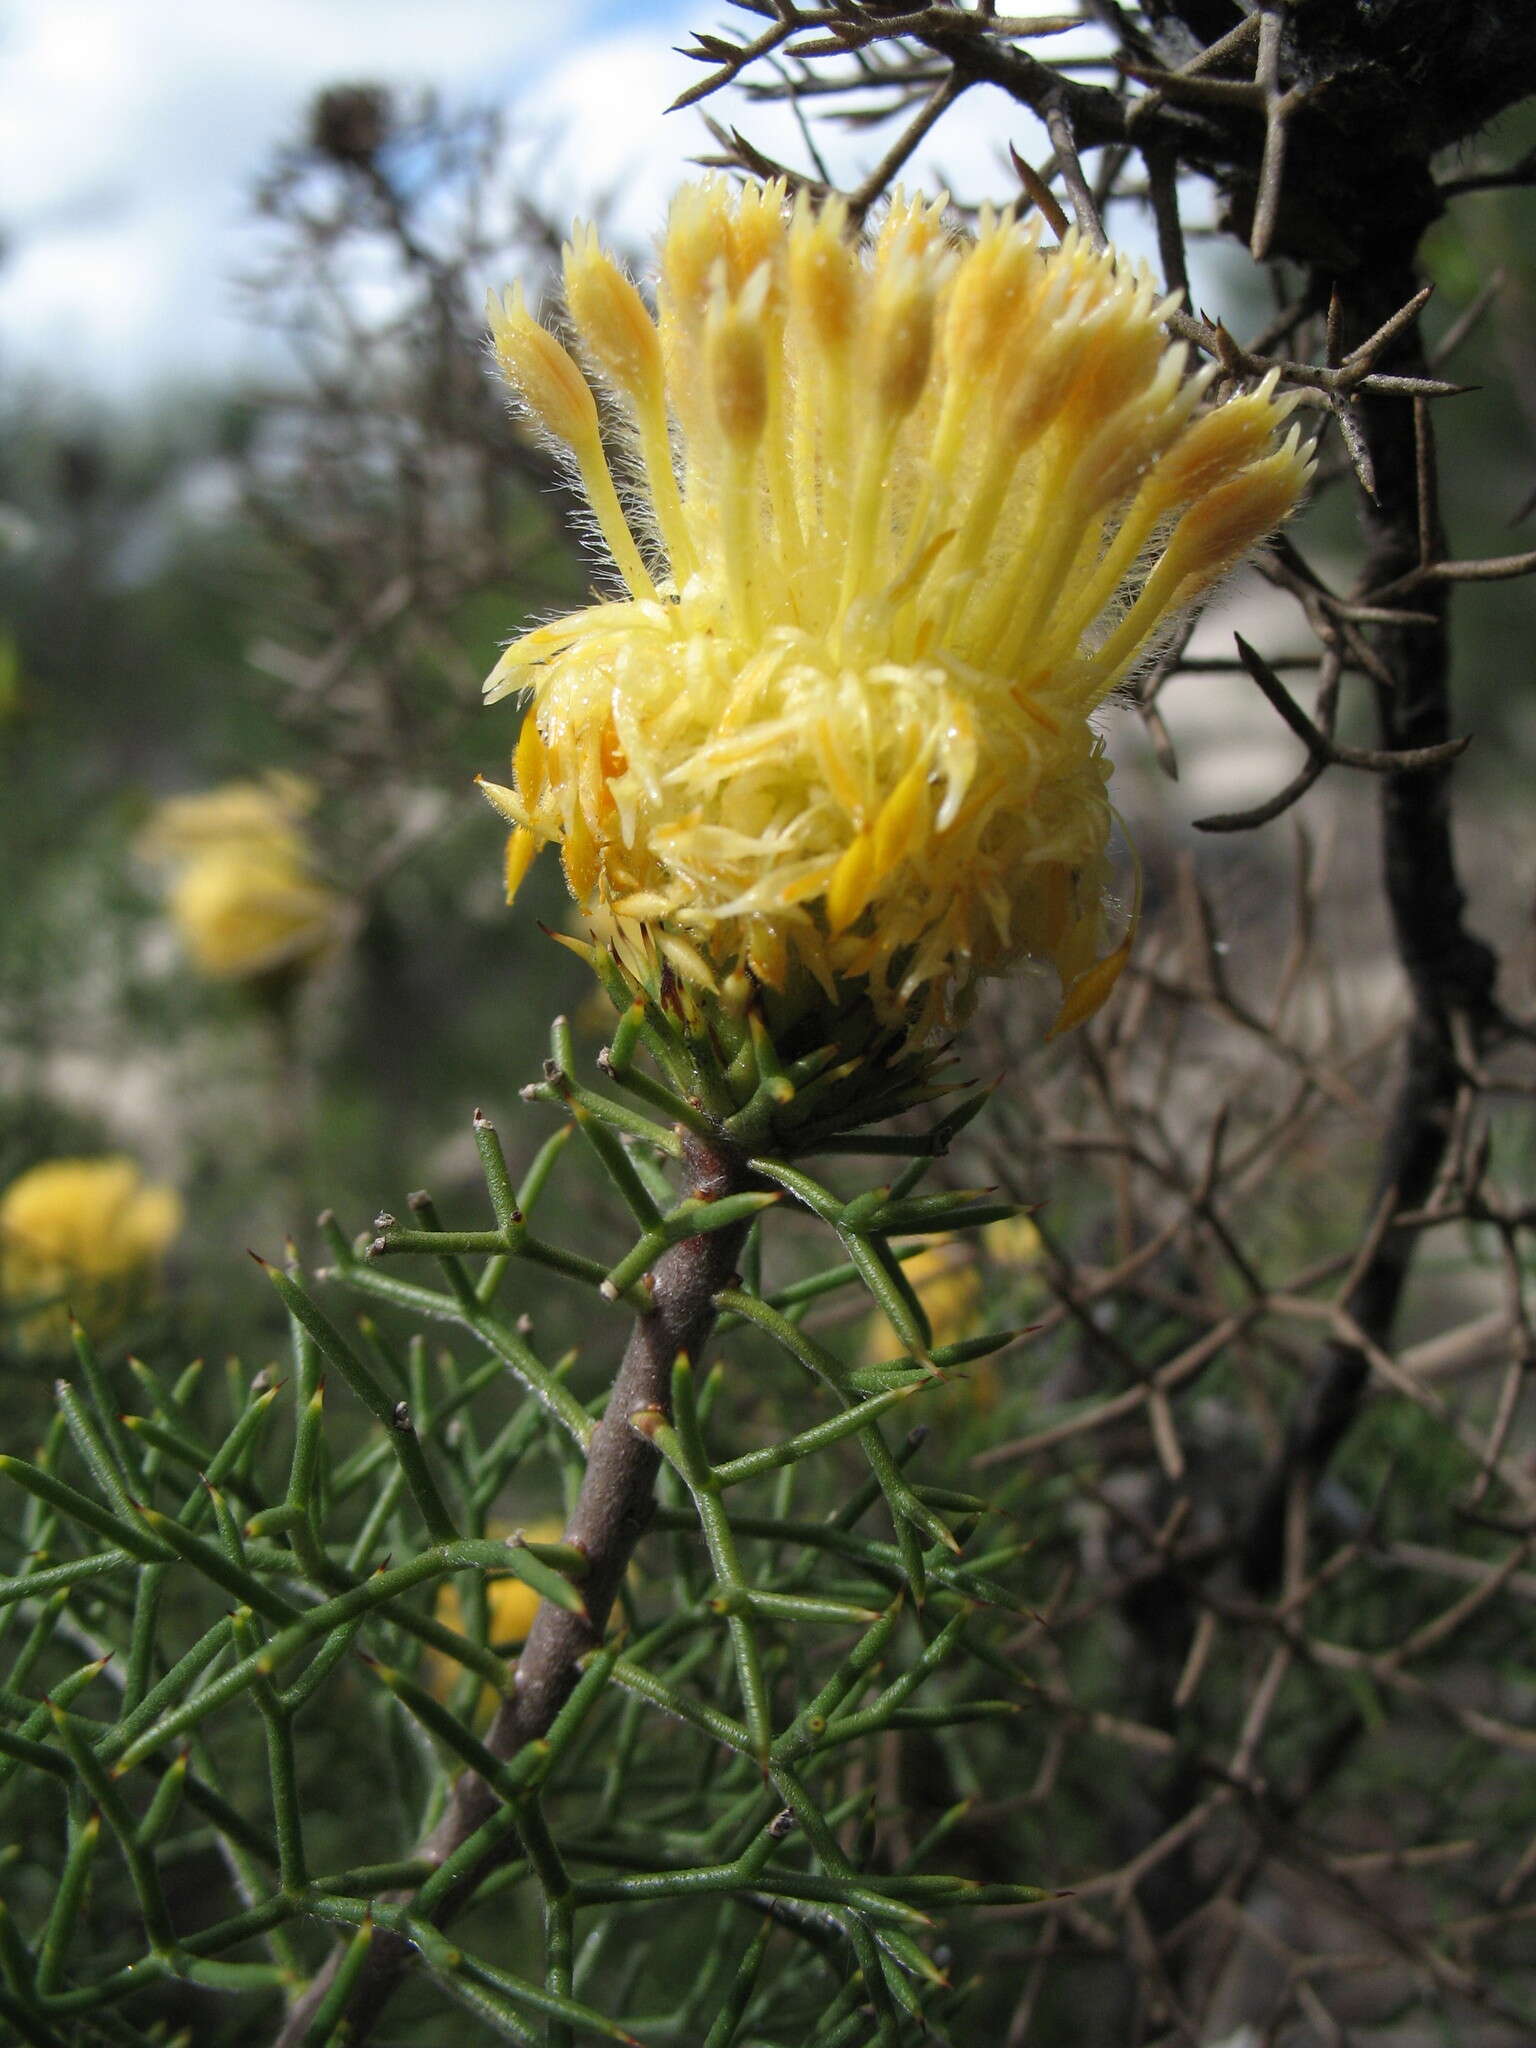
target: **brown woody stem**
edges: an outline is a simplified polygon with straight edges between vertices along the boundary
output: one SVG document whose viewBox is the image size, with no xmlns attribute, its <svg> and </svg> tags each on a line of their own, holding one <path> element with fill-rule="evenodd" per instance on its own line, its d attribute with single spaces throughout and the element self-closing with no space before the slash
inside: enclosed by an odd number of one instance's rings
<svg viewBox="0 0 1536 2048">
<path fill-rule="evenodd" d="M 582 1658 L 601 1643 L 614 1600 L 652 1512 L 659 1453 L 629 1422 L 638 1411 L 670 1411 L 671 1370 L 680 1352 L 695 1358 L 707 1340 L 715 1318 L 715 1297 L 733 1276 L 748 1224 L 687 1239 L 662 1255 L 653 1270 L 652 1305 L 633 1327 L 605 1411 L 590 1440 L 586 1473 L 565 1537 L 587 1555 L 583 1611 L 577 1613 L 546 1603 L 539 1608 L 516 1668 L 514 1690 L 500 1705 L 484 1740 L 494 1755 L 505 1760 L 547 1731 L 576 1683 Z M 348 2048 L 360 2048 L 415 1957 L 409 1941 L 380 1927 L 346 2007 Z M 417 1854 L 438 1867 L 490 1817 L 498 1798 L 476 1772 L 466 1771 L 455 1783 L 444 1814 Z M 725 1142 L 706 1143 L 686 1132 L 682 1134 L 690 1195 L 712 1200 L 745 1190 L 751 1183 L 743 1157 Z M 344 1952 L 338 1949 L 287 2015 L 273 2048 L 297 2048 Z M 463 1906 L 497 1863 L 518 1852 L 513 1837 L 435 1905 L 430 1918 L 443 1925 Z"/>
</svg>

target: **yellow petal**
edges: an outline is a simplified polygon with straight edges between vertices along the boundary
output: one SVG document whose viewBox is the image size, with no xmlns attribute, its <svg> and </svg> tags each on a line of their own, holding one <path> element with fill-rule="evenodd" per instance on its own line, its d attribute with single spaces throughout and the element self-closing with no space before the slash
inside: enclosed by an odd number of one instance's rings
<svg viewBox="0 0 1536 2048">
<path fill-rule="evenodd" d="M 1065 992 L 1062 1003 L 1046 1034 L 1047 1040 L 1053 1039 L 1089 1020 L 1107 1000 L 1129 959 L 1135 931 L 1130 931 L 1110 955 L 1096 962 L 1076 978 Z"/>
<path fill-rule="evenodd" d="M 514 778 L 519 798 L 527 811 L 537 811 L 548 779 L 546 753 L 535 715 L 530 712 L 524 719 L 514 757 Z"/>
<path fill-rule="evenodd" d="M 528 871 L 541 848 L 542 843 L 532 832 L 517 826 L 508 837 L 505 861 L 506 900 L 509 905 L 513 902 Z"/>
<path fill-rule="evenodd" d="M 600 872 L 600 865 L 597 845 L 582 813 L 577 809 L 562 844 L 562 859 L 571 894 L 579 904 L 584 904 L 596 888 Z"/>
<path fill-rule="evenodd" d="M 476 777 L 476 786 L 503 818 L 511 825 L 526 829 L 530 822 L 529 815 L 516 789 L 492 782 L 483 777 Z"/>
<path fill-rule="evenodd" d="M 828 926 L 834 934 L 841 932 L 858 919 L 868 902 L 875 878 L 875 854 L 873 840 L 869 833 L 859 833 L 840 858 L 827 888 L 825 903 Z"/>
<path fill-rule="evenodd" d="M 920 760 L 908 768 L 882 806 L 874 830 L 874 873 L 881 881 L 904 856 L 920 847 L 925 839 L 929 813 L 926 763 Z"/>
</svg>

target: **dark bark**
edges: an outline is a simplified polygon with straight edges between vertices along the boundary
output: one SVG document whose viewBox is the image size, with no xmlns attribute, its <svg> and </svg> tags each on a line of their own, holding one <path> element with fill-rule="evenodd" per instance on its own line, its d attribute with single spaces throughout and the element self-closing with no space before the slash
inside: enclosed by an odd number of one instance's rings
<svg viewBox="0 0 1536 2048">
<path fill-rule="evenodd" d="M 1428 1199 L 1444 1159 L 1459 1076 L 1451 1028 L 1458 1013 L 1468 1018 L 1475 1043 L 1494 1020 L 1495 955 L 1467 929 L 1452 833 L 1450 763 L 1440 769 L 1382 777 L 1380 803 L 1383 874 L 1396 947 L 1413 999 L 1405 1061 L 1378 1170 L 1372 1213 L 1389 1197 L 1398 1211 L 1411 1212 Z M 1283 1454 L 1267 1481 L 1244 1543 L 1244 1572 L 1250 1586 L 1268 1591 L 1280 1577 L 1287 1497 L 1295 1480 L 1315 1481 L 1354 1422 L 1369 1379 L 1369 1361 L 1358 1347 L 1337 1343 L 1327 1349 L 1290 1425 Z M 1449 585 L 1430 582 L 1404 601 L 1435 624 L 1374 627 L 1370 638 L 1390 680 L 1373 684 L 1380 746 L 1393 749 L 1439 743 L 1450 737 Z M 1376 501 L 1359 494 L 1366 549 L 1365 589 L 1386 587 L 1419 566 L 1421 486 L 1413 404 L 1404 398 L 1361 399 L 1359 420 L 1374 465 Z M 1373 1345 L 1388 1346 L 1416 1244 L 1414 1234 L 1388 1229 L 1345 1301 L 1346 1310 Z M 1374 331 L 1418 286 L 1406 260 L 1354 278 L 1340 297 L 1345 348 Z M 1434 499 L 1432 423 L 1425 419 L 1427 536 L 1437 557 L 1445 551 Z M 1403 345 L 1386 366 L 1402 374 L 1425 375 L 1425 361 L 1416 339 Z"/>
</svg>

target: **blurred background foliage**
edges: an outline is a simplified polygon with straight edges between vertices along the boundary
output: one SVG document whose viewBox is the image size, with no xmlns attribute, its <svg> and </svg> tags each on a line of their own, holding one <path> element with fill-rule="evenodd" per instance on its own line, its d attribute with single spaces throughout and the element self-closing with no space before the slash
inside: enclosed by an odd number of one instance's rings
<svg viewBox="0 0 1536 2048">
<path fill-rule="evenodd" d="M 526 919 L 507 918 L 498 881 L 501 830 L 472 787 L 476 771 L 504 772 L 501 742 L 478 699 L 498 642 L 522 615 L 579 594 L 583 577 L 542 462 L 516 436 L 481 359 L 478 291 L 487 277 L 549 261 L 550 233 L 505 191 L 496 120 L 347 88 L 326 96 L 253 196 L 270 241 L 265 270 L 247 281 L 251 317 L 283 328 L 292 369 L 265 390 L 168 392 L 134 416 L 86 406 L 63 388 L 12 389 L 0 425 L 0 738 L 7 794 L 0 844 L 6 902 L 0 1183 L 47 1156 L 127 1149 L 188 1197 L 191 1220 L 173 1255 L 184 1342 L 238 1347 L 267 1306 L 260 1288 L 231 1285 L 232 1253 L 308 1230 L 322 1196 L 354 1216 L 404 1198 L 401 1160 L 441 1183 L 473 1167 L 469 1109 L 537 1072 L 546 1017 L 579 986 L 573 964 Z M 287 976 L 199 973 L 166 908 L 170 876 L 142 850 L 157 803 L 279 772 L 309 784 L 312 869 L 342 906 L 334 945 Z M 535 913 L 559 920 L 557 877 L 536 883 Z M 496 197 L 507 216 L 493 229 L 479 216 Z"/>
</svg>

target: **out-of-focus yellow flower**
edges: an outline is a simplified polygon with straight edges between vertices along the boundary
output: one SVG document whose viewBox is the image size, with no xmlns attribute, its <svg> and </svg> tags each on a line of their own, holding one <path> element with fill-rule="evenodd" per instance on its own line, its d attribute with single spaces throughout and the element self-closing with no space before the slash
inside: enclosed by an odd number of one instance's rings
<svg viewBox="0 0 1536 2048">
<path fill-rule="evenodd" d="M 936 1349 L 976 1334 L 975 1317 L 983 1299 L 983 1285 L 973 1242 L 950 1233 L 930 1239 L 914 1257 L 902 1260 L 903 1271 L 927 1315 Z M 873 1363 L 891 1356 L 893 1347 L 901 1349 L 901 1341 L 883 1314 L 878 1311 L 870 1318 L 863 1346 L 867 1360 Z"/>
<path fill-rule="evenodd" d="M 315 801 L 311 790 L 298 778 L 274 772 L 263 779 L 231 783 L 202 794 L 170 799 L 159 806 L 139 842 L 145 856 L 170 862 L 176 871 L 167 899 L 170 915 L 199 970 L 215 978 L 242 979 L 302 965 L 323 952 L 337 937 L 342 906 L 337 894 L 315 878 L 302 820 Z"/>
<path fill-rule="evenodd" d="M 151 859 L 182 860 L 244 844 L 270 851 L 283 850 L 300 859 L 307 850 L 302 823 L 315 806 L 315 791 L 303 778 L 274 769 L 257 778 L 236 780 L 203 792 L 165 799 L 158 805 L 140 837 L 140 850 Z"/>
<path fill-rule="evenodd" d="M 987 1294 L 979 1252 L 988 1265 L 1005 1274 L 1034 1265 L 1040 1253 L 1039 1232 L 1026 1215 L 991 1223 L 972 1236 L 945 1233 L 930 1239 L 915 1257 L 903 1260 L 903 1272 L 913 1287 L 929 1321 L 935 1349 L 981 1334 L 979 1318 Z M 966 1396 L 974 1406 L 990 1410 L 1001 1393 L 995 1362 L 986 1357 L 965 1367 Z M 862 1348 L 868 1363 L 882 1362 L 902 1347 L 902 1340 L 882 1313 L 877 1312 L 869 1319 Z"/>
<path fill-rule="evenodd" d="M 1063 1022 L 1088 1012 L 1114 977 L 1104 960 L 1109 768 L 1089 717 L 1183 611 L 1294 507 L 1310 469 L 1273 380 L 1214 408 L 1202 404 L 1214 371 L 1191 375 L 1148 274 L 1076 236 L 1043 248 L 1037 223 L 984 213 L 974 239 L 948 233 L 939 204 L 897 195 L 872 239 L 857 240 L 841 203 L 788 205 L 783 187 L 704 181 L 679 193 L 660 252 L 659 319 L 588 229 L 565 249 L 566 304 L 585 369 L 512 293 L 490 306 L 496 360 L 537 424 L 569 453 L 627 593 L 526 633 L 504 652 L 487 695 L 530 690 L 510 787 L 486 790 L 513 826 L 507 881 L 514 891 L 541 844 L 559 843 L 571 892 L 586 913 L 648 927 L 676 970 L 707 986 L 744 968 L 766 986 L 862 984 L 880 1020 L 919 1031 L 963 1017 L 978 979 L 1028 957 L 1053 963 L 1064 988 Z M 635 487 L 626 510 L 605 453 L 605 431 Z"/>
<path fill-rule="evenodd" d="M 977 1258 L 979 1250 L 990 1265 L 1005 1271 L 1033 1265 L 1039 1254 L 1039 1233 L 1027 1216 L 1019 1216 L 990 1224 L 971 1236 L 945 1233 L 931 1238 L 914 1257 L 903 1260 L 903 1270 L 928 1317 L 935 1347 L 942 1347 L 978 1334 L 975 1318 L 984 1298 L 983 1274 Z M 872 1316 L 864 1351 L 871 1362 L 891 1356 L 892 1344 L 901 1341 L 882 1313 Z"/>
<path fill-rule="evenodd" d="M 0 1197 L 0 1308 L 21 1314 L 15 1330 L 21 1348 L 37 1354 L 68 1350 L 71 1308 L 94 1336 L 105 1335 L 152 1295 L 165 1251 L 181 1227 L 184 1206 L 173 1188 L 145 1182 L 136 1163 L 124 1156 L 48 1160 L 21 1174 Z"/>
<path fill-rule="evenodd" d="M 1017 1215 L 986 1226 L 980 1233 L 980 1240 L 990 1263 L 1004 1272 L 1034 1266 L 1042 1253 L 1040 1233 L 1029 1215 Z"/>
<path fill-rule="evenodd" d="M 503 1654 L 525 1641 L 541 1598 L 529 1585 L 509 1576 L 486 1581 L 488 1609 L 487 1641 L 492 1648 Z M 447 1701 L 464 1669 L 436 1651 L 428 1653 L 423 1666 L 428 1688 L 439 1700 Z M 456 1586 L 449 1580 L 440 1584 L 434 1607 L 435 1619 L 463 1634 L 465 1625 L 463 1607 Z M 535 1542 L 560 1542 L 565 1526 L 559 1518 L 543 1518 L 527 1526 L 522 1532 Z M 513 1524 L 493 1523 L 487 1533 L 494 1541 L 514 1534 Z M 492 1702 L 491 1687 L 485 1687 L 476 1711 L 487 1712 Z"/>
<path fill-rule="evenodd" d="M 311 878 L 299 864 L 271 853 L 237 848 L 203 855 L 189 863 L 173 884 L 167 901 L 171 915 L 197 967 L 211 977 L 236 979 L 255 976 L 314 959 L 335 937 L 338 902 L 333 892 Z"/>
</svg>

